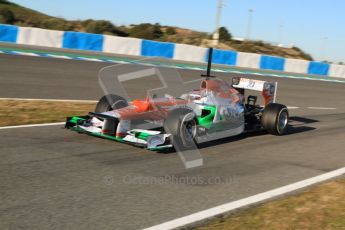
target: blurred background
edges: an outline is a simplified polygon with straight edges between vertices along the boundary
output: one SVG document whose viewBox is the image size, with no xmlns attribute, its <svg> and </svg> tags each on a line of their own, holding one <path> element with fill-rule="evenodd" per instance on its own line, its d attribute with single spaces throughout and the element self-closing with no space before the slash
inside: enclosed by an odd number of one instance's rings
<svg viewBox="0 0 345 230">
<path fill-rule="evenodd" d="M 130 0 L 124 1 L 94 0 L 78 0 L 70 1 L 66 0 L 54 1 L 34 0 L 36 1 L 16 0 L 9 1 L 0 0 L 0 23 L 43 28 L 55 30 L 77 31 L 101 34 L 108 34 L 127 37 L 132 37 L 202 46 L 209 46 L 214 45 L 214 33 L 219 29 L 219 42 L 216 46 L 222 49 L 273 55 L 290 58 L 321 61 L 338 64 L 345 62 L 344 46 L 345 31 L 341 29 L 341 22 L 345 20 L 345 16 L 342 12 L 345 6 L 345 2 L 340 0 L 328 1 L 303 1 L 293 0 L 285 2 L 262 0 L 209 0 L 200 2 L 196 0 L 185 1 L 181 0 L 171 1 L 149 0 L 144 1 Z"/>
</svg>

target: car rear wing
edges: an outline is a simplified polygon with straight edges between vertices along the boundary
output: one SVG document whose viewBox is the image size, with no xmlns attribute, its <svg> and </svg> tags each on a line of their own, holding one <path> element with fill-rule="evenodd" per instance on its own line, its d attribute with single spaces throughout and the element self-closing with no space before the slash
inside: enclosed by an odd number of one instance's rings
<svg viewBox="0 0 345 230">
<path fill-rule="evenodd" d="M 269 104 L 270 103 L 275 103 L 276 101 L 277 88 L 278 84 L 277 82 L 271 83 L 273 82 L 268 82 L 259 80 L 244 78 L 236 77 L 232 79 L 232 86 L 237 89 L 242 89 L 244 95 L 244 90 L 248 90 L 259 91 L 263 97 L 264 98 L 265 106 Z"/>
</svg>

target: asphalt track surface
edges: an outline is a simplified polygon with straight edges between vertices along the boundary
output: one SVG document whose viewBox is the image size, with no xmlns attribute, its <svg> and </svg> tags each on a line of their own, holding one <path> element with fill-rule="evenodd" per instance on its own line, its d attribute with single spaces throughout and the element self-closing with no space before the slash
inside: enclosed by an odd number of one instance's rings
<svg viewBox="0 0 345 230">
<path fill-rule="evenodd" d="M 203 146 L 200 150 L 205 162 L 203 167 L 186 170 L 175 152 L 165 154 L 152 152 L 126 145 L 74 133 L 57 126 L 25 128 L 0 130 L 0 229 L 139 229 L 157 224 L 225 203 L 253 195 L 340 168 L 345 166 L 345 131 L 345 84 L 314 81 L 250 76 L 259 79 L 271 79 L 279 82 L 278 101 L 286 105 L 300 108 L 290 110 L 291 124 L 287 136 L 277 137 L 262 133 L 247 135 L 220 140 Z M 0 97 L 68 99 L 83 99 L 96 100 L 103 94 L 98 84 L 97 71 L 108 64 L 102 63 L 19 56 L 0 55 Z M 198 79 L 199 71 L 179 70 L 184 79 Z M 143 86 L 150 85 L 149 80 L 129 85 L 139 93 Z M 216 74 L 221 77 L 229 78 L 230 74 Z M 318 107 L 330 109 L 312 108 L 307 107 Z"/>
</svg>

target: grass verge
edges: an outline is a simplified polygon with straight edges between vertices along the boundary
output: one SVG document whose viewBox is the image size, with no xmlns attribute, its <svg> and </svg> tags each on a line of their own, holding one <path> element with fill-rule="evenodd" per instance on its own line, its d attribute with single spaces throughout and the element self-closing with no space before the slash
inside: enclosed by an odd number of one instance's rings
<svg viewBox="0 0 345 230">
<path fill-rule="evenodd" d="M 66 116 L 79 115 L 86 115 L 89 111 L 93 111 L 95 107 L 95 103 L 73 102 L 58 102 L 36 101 L 15 101 L 9 100 L 7 101 L 0 101 L 0 127 L 7 126 L 17 125 L 34 124 L 56 122 L 60 122 L 65 121 Z"/>
<path fill-rule="evenodd" d="M 226 218 L 219 219 L 205 226 L 198 228 L 200 230 L 214 230 L 222 229 L 230 230 L 234 229 L 239 230 L 256 229 L 277 229 L 281 230 L 288 229 L 299 229 L 303 230 L 310 229 L 345 229 L 345 178 L 329 182 L 312 188 L 298 195 L 293 196 L 274 201 L 237 213 L 235 213 Z"/>
</svg>

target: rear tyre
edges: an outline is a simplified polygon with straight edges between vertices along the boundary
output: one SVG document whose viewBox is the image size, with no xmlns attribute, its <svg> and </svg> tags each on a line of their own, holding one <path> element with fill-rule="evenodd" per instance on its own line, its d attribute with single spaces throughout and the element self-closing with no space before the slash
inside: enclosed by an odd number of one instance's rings
<svg viewBox="0 0 345 230">
<path fill-rule="evenodd" d="M 96 113 L 101 113 L 109 111 L 116 109 L 124 108 L 124 107 L 128 106 L 128 104 L 126 100 L 123 97 L 116 95 L 109 94 L 102 97 L 97 104 L 95 110 Z"/>
<path fill-rule="evenodd" d="M 191 149 L 195 148 L 195 139 L 197 132 L 197 122 L 195 113 L 192 110 L 184 108 L 178 108 L 169 112 L 168 116 L 164 122 L 164 128 L 165 132 L 171 134 L 171 139 L 172 143 L 177 150 L 184 150 Z"/>
<path fill-rule="evenodd" d="M 281 135 L 285 134 L 288 125 L 289 115 L 287 107 L 284 105 L 275 103 L 271 103 L 266 106 L 262 114 L 261 123 L 264 129 L 266 129 L 270 134 L 277 135 Z"/>
</svg>

